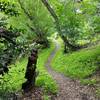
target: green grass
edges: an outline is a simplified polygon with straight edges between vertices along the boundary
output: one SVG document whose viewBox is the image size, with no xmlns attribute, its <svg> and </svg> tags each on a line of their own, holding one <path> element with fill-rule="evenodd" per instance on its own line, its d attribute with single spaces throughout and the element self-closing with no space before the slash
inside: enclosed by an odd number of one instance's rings
<svg viewBox="0 0 100 100">
<path fill-rule="evenodd" d="M 26 80 L 25 79 L 24 77 L 27 64 L 27 57 L 24 57 L 22 58 L 18 61 L 17 61 L 15 65 L 12 65 L 10 66 L 11 68 L 9 72 L 9 74 L 6 74 L 2 77 L 0 77 L 1 78 L 3 79 L 0 79 L 0 93 L 5 94 L 3 93 L 10 92 L 14 92 L 20 90 L 21 88 L 22 83 Z M 51 46 L 51 48 L 45 49 L 40 52 L 39 53 L 38 58 L 37 69 L 39 72 L 39 74 L 36 81 L 36 86 L 42 87 L 44 90 L 45 95 L 47 92 L 47 94 L 50 93 L 56 94 L 57 92 L 57 87 L 56 83 L 48 73 L 44 66 L 47 59 L 50 54 L 50 53 L 54 48 L 54 46 Z"/>
<path fill-rule="evenodd" d="M 56 83 L 52 78 L 47 72 L 44 66 L 47 59 L 50 54 L 50 52 L 54 49 L 54 45 L 52 45 L 51 48 L 42 50 L 42 52 L 40 52 L 38 60 L 38 65 L 37 63 L 38 69 L 36 70 L 39 70 L 39 78 L 38 76 L 36 84 L 41 87 L 42 87 L 47 91 L 45 92 L 50 92 L 55 94 L 56 92 L 57 94 L 57 87 Z"/>
<path fill-rule="evenodd" d="M 62 48 L 57 52 L 55 57 L 52 61 L 52 65 L 54 69 L 65 74 L 66 75 L 71 77 L 74 78 L 80 79 L 80 80 L 85 78 L 94 73 L 99 66 L 97 64 L 100 60 L 100 47 L 98 44 L 97 46 L 86 49 L 82 49 L 82 50 L 67 54 L 64 55 L 62 49 Z M 94 82 L 93 80 L 92 82 Z"/>
<path fill-rule="evenodd" d="M 47 96 L 49 95 L 44 95 L 43 99 L 44 97 L 44 100 L 51 100 L 51 97 Z"/>
</svg>

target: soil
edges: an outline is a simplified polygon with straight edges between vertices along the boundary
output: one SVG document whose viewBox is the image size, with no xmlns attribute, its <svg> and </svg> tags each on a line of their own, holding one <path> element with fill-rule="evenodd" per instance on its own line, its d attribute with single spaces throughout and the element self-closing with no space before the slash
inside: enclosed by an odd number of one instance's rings
<svg viewBox="0 0 100 100">
<path fill-rule="evenodd" d="M 31 91 L 24 93 L 24 95 L 20 98 L 17 100 L 43 100 L 43 90 L 41 88 L 37 87 L 33 88 Z"/>
</svg>

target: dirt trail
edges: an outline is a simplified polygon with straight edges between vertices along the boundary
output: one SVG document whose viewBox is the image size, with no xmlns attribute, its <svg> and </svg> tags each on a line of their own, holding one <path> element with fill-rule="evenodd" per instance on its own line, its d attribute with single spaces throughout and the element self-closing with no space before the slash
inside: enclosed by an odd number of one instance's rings
<svg viewBox="0 0 100 100">
<path fill-rule="evenodd" d="M 64 75 L 54 71 L 51 67 L 51 62 L 57 51 L 59 50 L 60 46 L 58 42 L 56 41 L 54 41 L 55 45 L 55 48 L 52 52 L 48 58 L 48 59 L 45 66 L 46 66 L 47 69 L 49 73 L 57 83 L 59 87 L 59 91 L 56 97 L 51 98 L 51 100 L 100 100 L 96 98 L 95 98 L 94 94 L 93 90 L 94 92 L 94 88 L 87 86 L 80 85 L 80 82 L 76 80 L 73 80 L 68 77 L 65 77 Z"/>
</svg>

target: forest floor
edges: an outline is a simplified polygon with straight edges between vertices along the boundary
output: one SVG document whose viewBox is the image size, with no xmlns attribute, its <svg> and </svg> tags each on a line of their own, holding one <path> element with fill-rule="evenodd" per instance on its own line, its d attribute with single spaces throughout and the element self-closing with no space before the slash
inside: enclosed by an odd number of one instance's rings
<svg viewBox="0 0 100 100">
<path fill-rule="evenodd" d="M 55 96 L 51 97 L 51 100 L 100 100 L 96 98 L 94 94 L 95 94 L 94 92 L 94 88 L 87 85 L 82 85 L 81 86 L 80 81 L 72 79 L 66 76 L 64 76 L 64 75 L 53 70 L 51 66 L 51 63 L 56 53 L 60 48 L 60 47 L 59 43 L 55 40 L 55 49 L 53 50 L 48 58 L 48 59 L 45 65 L 47 70 L 48 70 L 49 74 L 53 77 L 54 81 L 55 79 L 58 85 L 59 89 L 57 96 Z"/>
</svg>

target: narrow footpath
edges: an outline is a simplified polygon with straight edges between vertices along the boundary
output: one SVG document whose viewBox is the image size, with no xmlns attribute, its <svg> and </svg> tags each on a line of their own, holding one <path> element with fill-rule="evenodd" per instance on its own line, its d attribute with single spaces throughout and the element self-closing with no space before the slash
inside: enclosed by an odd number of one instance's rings
<svg viewBox="0 0 100 100">
<path fill-rule="evenodd" d="M 51 100 L 100 100 L 96 98 L 93 91 L 95 90 L 91 87 L 91 88 L 88 86 L 81 85 L 79 81 L 77 80 L 70 79 L 69 77 L 65 77 L 64 75 L 53 70 L 51 66 L 51 62 L 53 59 L 56 53 L 60 49 L 60 45 L 59 44 L 56 40 L 54 41 L 55 45 L 55 49 L 53 50 L 48 58 L 48 60 L 46 62 L 45 66 L 49 73 L 57 83 L 59 88 L 59 91 L 56 97 L 51 97 Z"/>
</svg>

